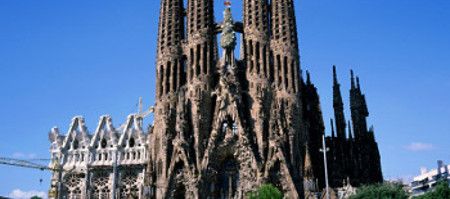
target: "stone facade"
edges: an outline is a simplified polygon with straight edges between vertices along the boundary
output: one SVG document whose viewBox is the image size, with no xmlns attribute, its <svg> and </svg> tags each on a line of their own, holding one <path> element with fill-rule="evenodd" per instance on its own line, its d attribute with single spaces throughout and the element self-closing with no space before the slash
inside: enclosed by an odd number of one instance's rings
<svg viewBox="0 0 450 199">
<path fill-rule="evenodd" d="M 137 115 L 130 115 L 126 123 L 117 129 L 113 125 L 110 116 L 102 116 L 94 134 L 90 134 L 82 117 L 75 117 L 66 135 L 62 136 L 57 128 L 53 128 L 49 134 L 51 145 L 51 151 L 52 164 L 50 165 L 54 170 L 51 182 L 51 190 L 49 194 L 49 198 L 68 198 L 73 199 L 96 198 L 147 198 L 149 190 L 145 185 L 147 173 L 147 165 L 149 160 L 148 147 L 148 136 L 142 126 L 142 118 Z"/>
<path fill-rule="evenodd" d="M 287 198 L 301 198 L 303 194 L 302 177 L 302 148 L 305 136 L 302 130 L 302 107 L 300 95 L 299 59 L 295 18 L 292 0 L 273 1 L 271 6 L 266 1 L 244 0 L 244 23 L 234 22 L 229 7 L 224 12 L 224 21 L 217 24 L 214 20 L 214 0 L 188 0 L 186 11 L 181 7 L 183 1 L 162 0 L 160 13 L 157 82 L 158 92 L 157 96 L 154 132 L 151 138 L 151 177 L 157 198 L 242 198 L 263 183 L 272 183 L 285 193 Z M 234 53 L 236 41 L 235 32 L 243 33 L 241 59 L 234 58 Z M 218 55 L 217 34 L 221 34 L 222 57 Z M 179 68 L 173 63 L 180 63 L 183 67 Z M 185 19 L 187 27 L 183 27 Z"/>
<path fill-rule="evenodd" d="M 89 136 L 81 118 L 76 118 L 67 136 L 63 137 L 54 129 L 50 134 L 52 145 L 51 152 L 56 168 L 53 177 L 53 189 L 57 189 L 62 197 L 73 198 L 113 198 L 211 198 L 245 198 L 247 193 L 256 190 L 262 183 L 271 183 L 283 192 L 286 198 L 304 198 L 306 193 L 312 193 L 324 187 L 323 157 L 319 150 L 325 130 L 318 93 L 308 73 L 306 83 L 301 75 L 296 19 L 294 11 L 294 0 L 264 0 L 243 0 L 243 22 L 234 22 L 230 6 L 224 10 L 224 21 L 216 23 L 214 15 L 214 0 L 188 0 L 186 9 L 183 0 L 161 0 L 156 66 L 156 99 L 153 124 L 144 134 L 141 115 L 131 115 L 128 123 L 117 130 L 113 128 L 109 117 L 103 117 L 95 134 Z M 334 106 L 338 136 L 327 137 L 327 142 L 331 149 L 328 162 L 333 187 L 341 186 L 343 180 L 350 178 L 352 183 L 359 184 L 382 181 L 379 152 L 372 130 L 367 130 L 366 118 L 368 114 L 365 98 L 359 86 L 352 85 L 351 96 L 352 120 L 355 134 L 346 138 L 346 124 L 339 84 L 335 72 L 334 89 Z M 236 33 L 242 34 L 240 57 L 235 58 Z"/>
</svg>

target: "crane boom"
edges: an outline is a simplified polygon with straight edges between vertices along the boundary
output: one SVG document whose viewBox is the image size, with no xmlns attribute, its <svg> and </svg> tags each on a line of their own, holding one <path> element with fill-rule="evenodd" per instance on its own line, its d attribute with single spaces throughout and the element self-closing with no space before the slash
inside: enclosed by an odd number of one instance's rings
<svg viewBox="0 0 450 199">
<path fill-rule="evenodd" d="M 25 168 L 38 169 L 44 171 L 44 170 L 53 171 L 58 170 L 47 166 L 43 165 L 42 165 L 25 160 L 16 159 L 10 158 L 0 157 L 0 165 L 5 165 L 21 167 Z"/>
</svg>

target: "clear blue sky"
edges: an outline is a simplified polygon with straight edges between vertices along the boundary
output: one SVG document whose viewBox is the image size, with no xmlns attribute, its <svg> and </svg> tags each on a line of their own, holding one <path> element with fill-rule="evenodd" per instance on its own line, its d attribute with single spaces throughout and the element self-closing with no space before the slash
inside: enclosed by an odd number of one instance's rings
<svg viewBox="0 0 450 199">
<path fill-rule="evenodd" d="M 92 132 L 96 127 L 100 115 L 111 114 L 117 126 L 125 121 L 127 115 L 135 111 L 138 98 L 142 95 L 146 105 L 154 104 L 156 38 L 159 2 L 155 0 L 87 0 L 69 1 L 47 0 L 0 0 L 0 133 L 0 156 L 27 158 L 49 158 L 47 133 L 55 124 L 65 133 L 73 116 L 84 115 Z M 420 166 L 435 167 L 437 158 L 450 162 L 450 151 L 448 145 L 450 138 L 450 0 L 348 0 L 344 1 L 326 0 L 296 0 L 302 67 L 311 71 L 313 80 L 319 89 L 326 125 L 332 114 L 331 86 L 332 82 L 331 66 L 336 63 L 346 99 L 345 104 L 348 110 L 349 71 L 352 67 L 361 78 L 363 88 L 366 93 L 370 112 L 369 122 L 374 125 L 382 156 L 383 170 L 386 178 L 406 177 L 418 174 Z M 13 189 L 47 191 L 50 176 L 45 172 L 9 167 L 0 165 L 0 195 L 8 195 Z M 217 19 L 221 19 L 222 0 L 217 0 Z M 241 7 L 235 0 L 234 10 L 236 19 Z M 38 183 L 40 178 L 44 180 L 43 184 Z"/>
</svg>

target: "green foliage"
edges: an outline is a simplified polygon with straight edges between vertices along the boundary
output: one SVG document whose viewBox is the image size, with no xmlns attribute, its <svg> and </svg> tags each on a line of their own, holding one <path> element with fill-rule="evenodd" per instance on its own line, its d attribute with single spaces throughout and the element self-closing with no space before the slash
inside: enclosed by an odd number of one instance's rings
<svg viewBox="0 0 450 199">
<path fill-rule="evenodd" d="M 437 184 L 439 185 L 436 186 L 434 191 L 427 193 L 424 195 L 417 197 L 413 198 L 416 199 L 449 199 L 450 197 L 450 190 L 449 183 L 444 181 Z"/>
<path fill-rule="evenodd" d="M 34 196 L 29 199 L 41 199 L 43 198 L 36 196 Z"/>
<path fill-rule="evenodd" d="M 280 190 L 279 190 L 274 186 L 270 184 L 264 184 L 255 192 L 253 192 L 248 195 L 248 199 L 282 199 L 283 197 L 283 195 Z"/>
<path fill-rule="evenodd" d="M 350 197 L 349 199 L 408 199 L 408 195 L 403 189 L 402 185 L 394 183 L 383 183 L 385 184 L 380 184 L 365 186 L 358 189 L 356 194 Z"/>
</svg>

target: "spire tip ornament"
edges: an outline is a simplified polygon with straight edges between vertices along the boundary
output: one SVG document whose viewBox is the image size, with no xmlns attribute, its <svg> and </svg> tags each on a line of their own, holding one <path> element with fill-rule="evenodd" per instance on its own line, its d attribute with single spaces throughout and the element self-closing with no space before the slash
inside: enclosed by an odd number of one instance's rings
<svg viewBox="0 0 450 199">
<path fill-rule="evenodd" d="M 227 0 L 225 2 L 224 0 L 224 5 L 229 8 L 230 8 L 232 4 L 231 1 Z"/>
</svg>

